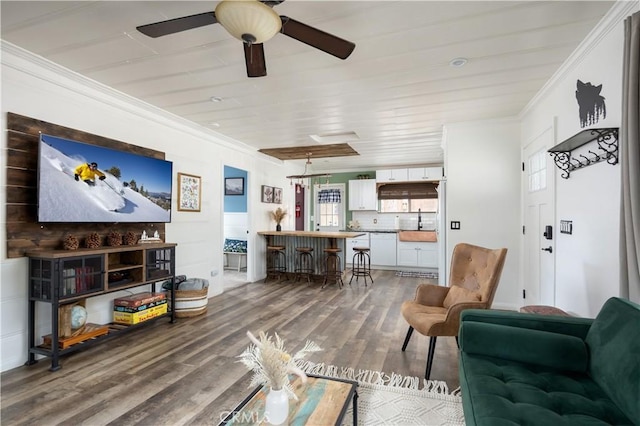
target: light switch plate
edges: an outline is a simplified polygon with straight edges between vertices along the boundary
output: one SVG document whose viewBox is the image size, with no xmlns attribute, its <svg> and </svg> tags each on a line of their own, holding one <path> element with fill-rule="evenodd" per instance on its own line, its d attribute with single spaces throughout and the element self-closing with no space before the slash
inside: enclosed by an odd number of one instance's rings
<svg viewBox="0 0 640 426">
<path fill-rule="evenodd" d="M 459 230 L 461 229 L 461 225 L 460 221 L 451 221 L 451 229 L 454 230 Z"/>
</svg>

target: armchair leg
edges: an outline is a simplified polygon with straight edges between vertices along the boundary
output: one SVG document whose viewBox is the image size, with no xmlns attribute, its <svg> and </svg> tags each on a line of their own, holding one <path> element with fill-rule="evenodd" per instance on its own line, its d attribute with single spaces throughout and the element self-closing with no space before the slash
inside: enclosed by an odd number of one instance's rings
<svg viewBox="0 0 640 426">
<path fill-rule="evenodd" d="M 425 375 L 425 379 L 429 380 L 430 375 L 432 366 L 436 343 L 437 336 L 431 336 L 430 339 L 429 345 L 429 349 L 427 363 Z"/>
<path fill-rule="evenodd" d="M 410 325 L 407 333 L 403 344 L 402 349 L 403 353 L 405 351 L 411 337 L 414 330 L 415 329 L 411 326 Z"/>
</svg>

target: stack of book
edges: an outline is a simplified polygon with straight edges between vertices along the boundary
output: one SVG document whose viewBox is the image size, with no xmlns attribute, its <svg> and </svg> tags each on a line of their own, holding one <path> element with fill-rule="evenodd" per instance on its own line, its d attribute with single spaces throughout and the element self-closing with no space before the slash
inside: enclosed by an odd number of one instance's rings
<svg viewBox="0 0 640 426">
<path fill-rule="evenodd" d="M 165 293 L 159 293 L 145 292 L 130 296 L 114 299 L 114 322 L 122 324 L 131 325 L 140 323 L 167 313 L 168 309 L 167 301 Z"/>
</svg>

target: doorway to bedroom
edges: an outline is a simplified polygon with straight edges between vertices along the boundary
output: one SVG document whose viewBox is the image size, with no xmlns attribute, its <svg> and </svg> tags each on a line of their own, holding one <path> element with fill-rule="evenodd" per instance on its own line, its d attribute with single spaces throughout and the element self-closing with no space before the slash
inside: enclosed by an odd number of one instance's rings
<svg viewBox="0 0 640 426">
<path fill-rule="evenodd" d="M 249 233 L 247 181 L 248 177 L 248 171 L 224 165 L 224 188 L 223 237 L 223 289 L 232 288 L 248 282 L 247 269 L 248 237 Z"/>
</svg>

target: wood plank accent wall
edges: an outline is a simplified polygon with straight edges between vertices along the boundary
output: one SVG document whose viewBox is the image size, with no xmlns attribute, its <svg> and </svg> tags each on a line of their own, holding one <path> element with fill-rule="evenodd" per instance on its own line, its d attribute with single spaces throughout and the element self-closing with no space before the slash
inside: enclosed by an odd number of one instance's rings
<svg viewBox="0 0 640 426">
<path fill-rule="evenodd" d="M 158 231 L 164 242 L 165 236 L 165 223 L 37 223 L 37 175 L 39 135 L 42 133 L 104 147 L 133 153 L 164 160 L 166 155 L 162 152 L 133 145 L 9 112 L 7 113 L 6 220 L 7 258 L 17 258 L 25 256 L 25 252 L 40 249 L 61 249 L 64 236 L 71 233 L 78 238 L 82 248 L 86 236 L 92 232 L 96 232 L 104 239 L 110 231 L 117 231 L 123 235 L 130 230 L 140 236 L 142 229 L 152 233 Z"/>
</svg>

